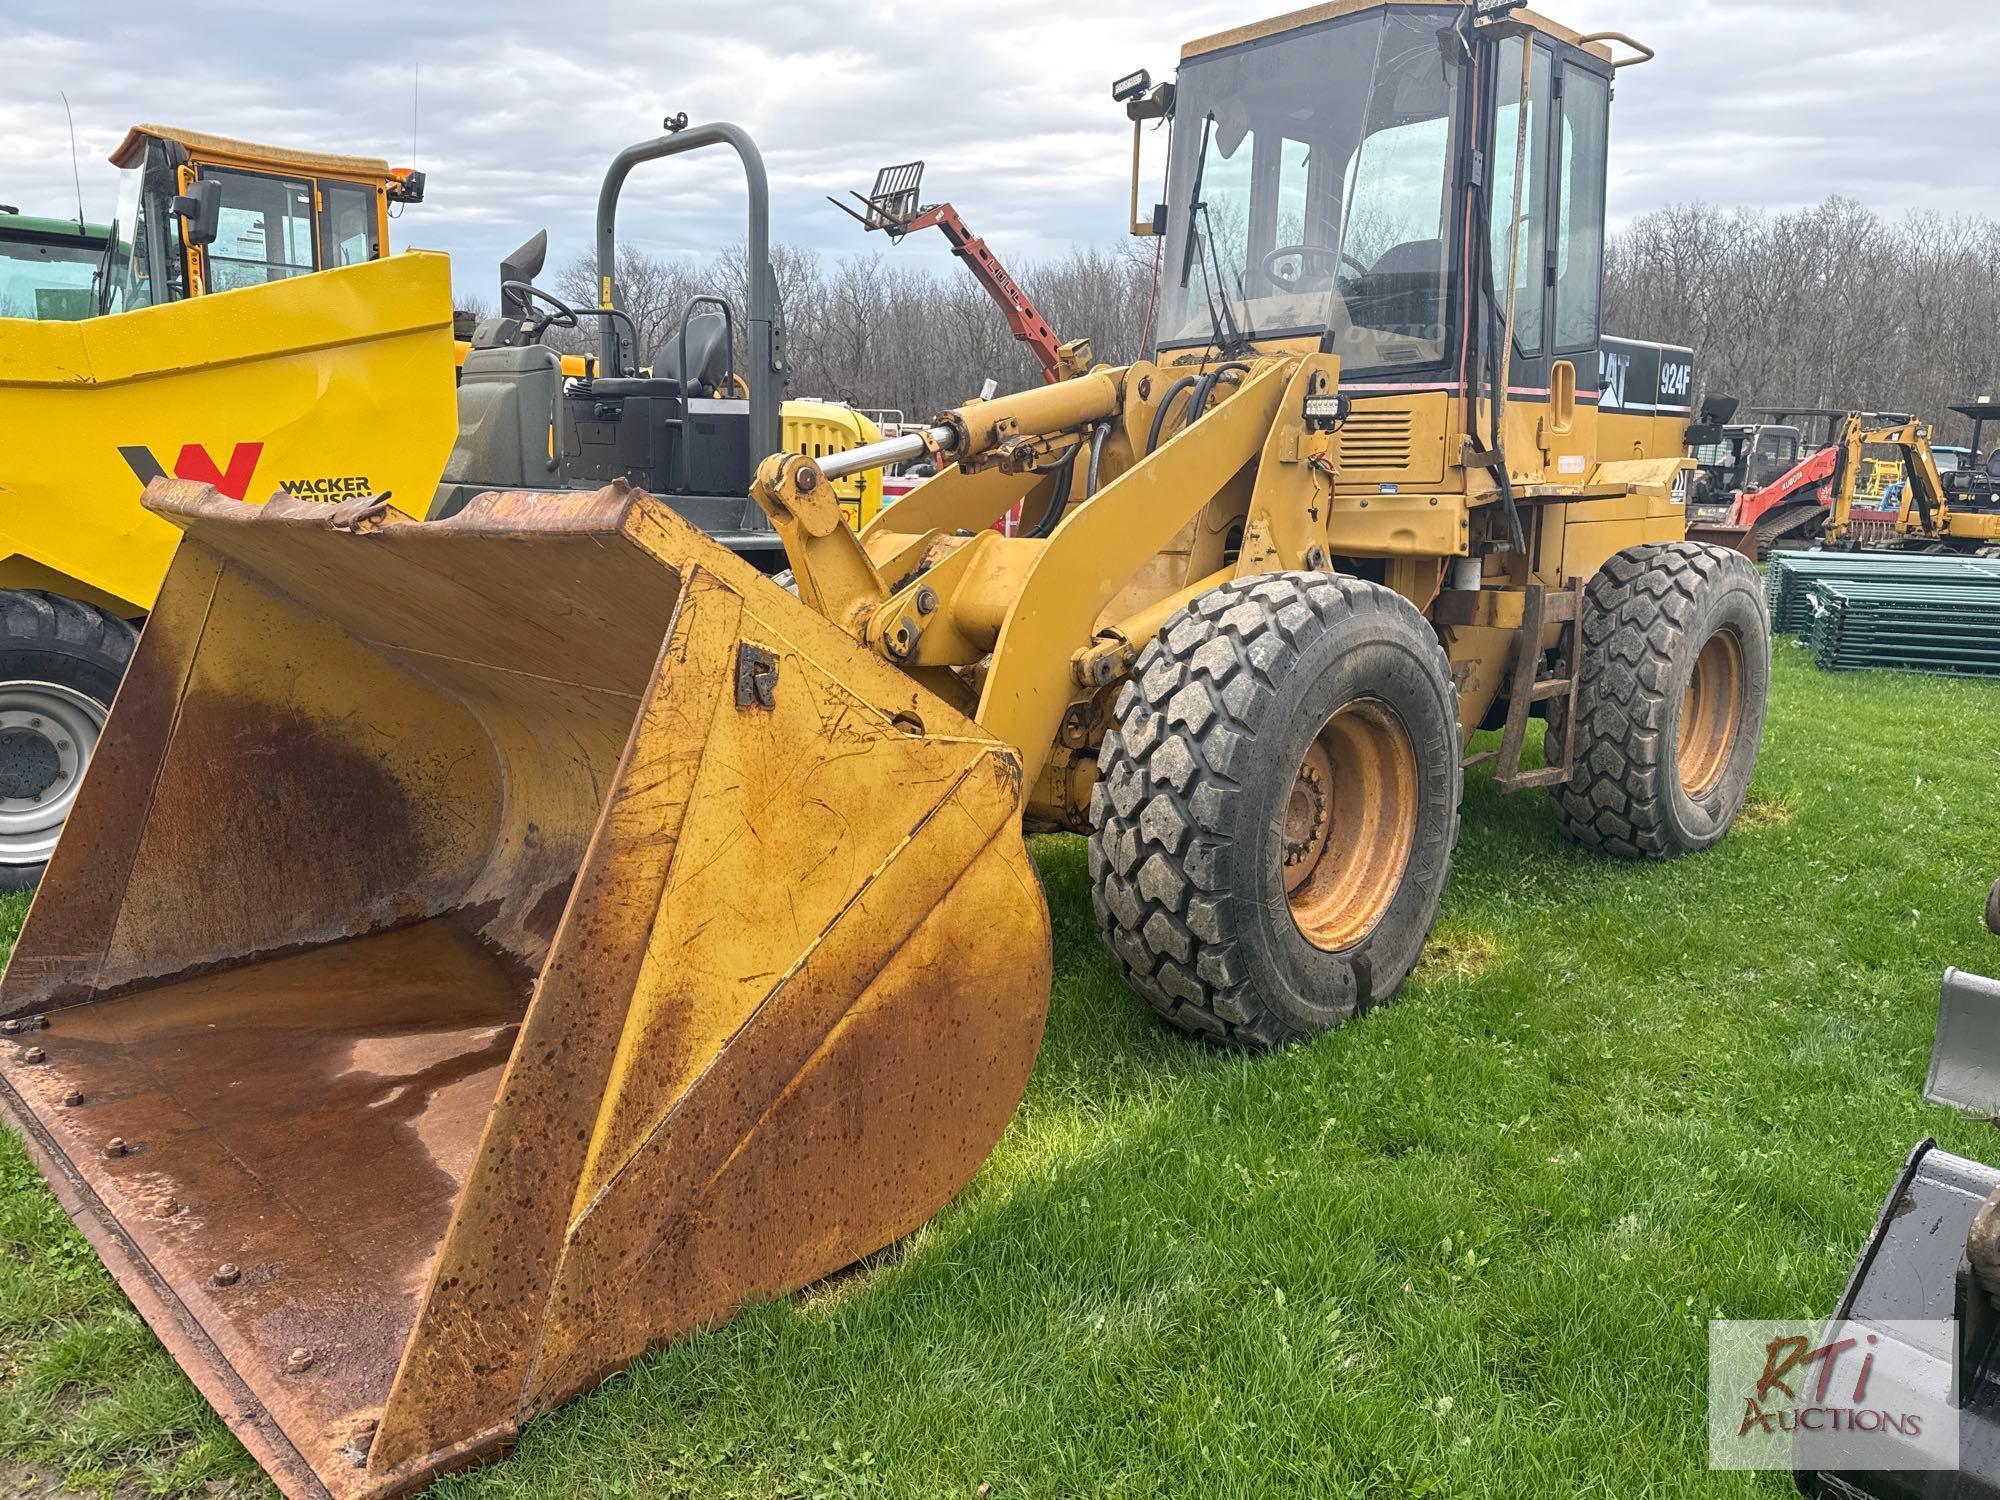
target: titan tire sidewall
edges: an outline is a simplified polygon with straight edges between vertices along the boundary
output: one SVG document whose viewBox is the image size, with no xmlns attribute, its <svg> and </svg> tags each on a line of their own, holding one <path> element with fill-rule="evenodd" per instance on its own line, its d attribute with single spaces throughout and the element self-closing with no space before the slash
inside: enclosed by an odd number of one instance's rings
<svg viewBox="0 0 2000 1500">
<path fill-rule="evenodd" d="M 1429 664 L 1435 641 L 1412 644 L 1380 635 L 1380 617 L 1340 620 L 1305 648 L 1287 672 L 1267 721 L 1283 730 L 1260 747 L 1239 804 L 1238 846 L 1248 851 L 1250 870 L 1238 872 L 1238 898 L 1253 907 L 1244 916 L 1254 985 L 1298 1032 L 1315 1032 L 1341 1023 L 1394 991 L 1415 965 L 1432 925 L 1449 856 L 1459 729 L 1448 683 L 1441 686 Z M 1337 710 L 1362 698 L 1385 703 L 1401 721 L 1417 761 L 1418 814 L 1409 863 L 1382 921 L 1357 946 L 1331 954 L 1312 945 L 1296 926 L 1283 885 L 1281 861 L 1285 809 L 1306 749 Z"/>
<path fill-rule="evenodd" d="M 1670 708 L 1664 725 L 1661 764 L 1672 815 L 1683 845 L 1694 850 L 1712 845 L 1727 833 L 1746 796 L 1761 747 L 1766 716 L 1771 667 L 1769 628 L 1761 593 L 1732 569 L 1717 588 L 1705 591 L 1690 628 L 1682 632 L 1672 654 L 1672 677 L 1663 694 Z M 1742 662 L 1737 732 L 1726 766 L 1713 787 L 1701 798 L 1690 797 L 1683 787 L 1679 768 L 1679 735 L 1689 687 L 1698 657 L 1718 632 L 1727 630 L 1737 636 Z"/>
</svg>

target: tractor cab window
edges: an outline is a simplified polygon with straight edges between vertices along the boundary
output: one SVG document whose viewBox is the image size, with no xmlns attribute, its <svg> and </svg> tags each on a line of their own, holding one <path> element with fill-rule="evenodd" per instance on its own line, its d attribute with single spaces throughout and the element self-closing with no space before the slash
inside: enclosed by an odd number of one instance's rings
<svg viewBox="0 0 2000 1500">
<path fill-rule="evenodd" d="M 1432 366 L 1445 358 L 1451 184 L 1459 51 L 1450 32 L 1456 7 L 1409 6 L 1362 13 L 1189 60 L 1181 70 L 1171 161 L 1159 345 L 1163 350 L 1249 338 L 1321 337 L 1353 373 Z"/>
<path fill-rule="evenodd" d="M 222 291 L 268 283 L 315 271 L 313 184 L 309 181 L 213 167 L 202 174 L 223 184 L 217 237 L 207 251 L 208 291 Z"/>
<path fill-rule="evenodd" d="M 96 310 L 94 283 L 104 249 L 71 223 L 69 234 L 20 232 L 0 215 L 0 317 L 48 320 L 72 320 L 88 317 Z"/>
<path fill-rule="evenodd" d="M 322 205 L 320 220 L 321 263 L 328 268 L 361 264 L 377 259 L 381 254 L 375 190 L 368 185 L 324 180 L 320 185 Z"/>
<path fill-rule="evenodd" d="M 163 144 L 153 139 L 140 161 L 122 169 L 116 214 L 105 253 L 99 304 L 104 312 L 118 312 L 175 300 L 185 294 L 184 262 L 178 226 L 168 214 L 168 206 L 178 191 L 177 173 L 167 160 Z"/>
</svg>

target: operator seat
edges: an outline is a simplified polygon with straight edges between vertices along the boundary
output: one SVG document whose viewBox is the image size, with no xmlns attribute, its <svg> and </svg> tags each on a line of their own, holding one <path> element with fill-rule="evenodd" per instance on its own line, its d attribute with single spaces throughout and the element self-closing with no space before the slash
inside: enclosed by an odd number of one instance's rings
<svg viewBox="0 0 2000 1500">
<path fill-rule="evenodd" d="M 1355 321 L 1380 331 L 1421 338 L 1438 337 L 1442 315 L 1444 246 L 1441 240 L 1434 238 L 1395 244 L 1373 263 L 1364 284 Z"/>
<path fill-rule="evenodd" d="M 667 340 L 654 352 L 651 374 L 600 378 L 590 382 L 589 393 L 597 397 L 648 396 L 657 398 L 704 397 L 715 395 L 731 363 L 729 320 L 719 310 L 701 309 L 687 318 L 681 335 Z M 687 369 L 681 367 L 683 341 L 686 349 Z"/>
</svg>

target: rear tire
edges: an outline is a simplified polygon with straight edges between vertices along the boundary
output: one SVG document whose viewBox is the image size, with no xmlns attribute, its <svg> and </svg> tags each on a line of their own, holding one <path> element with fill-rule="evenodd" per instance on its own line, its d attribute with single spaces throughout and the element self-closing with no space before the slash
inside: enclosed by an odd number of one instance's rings
<svg viewBox="0 0 2000 1500">
<path fill-rule="evenodd" d="M 1580 845 L 1623 859 L 1666 859 L 1708 848 L 1727 834 L 1743 805 L 1761 746 L 1770 682 L 1770 623 L 1761 580 L 1742 555 L 1696 542 L 1639 546 L 1615 556 L 1589 585 L 1583 611 L 1572 780 L 1552 796 L 1560 832 Z M 1550 738 L 1560 744 L 1558 723 Z"/>
<path fill-rule="evenodd" d="M 1322 573 L 1289 573 L 1231 582 L 1196 599 L 1143 651 L 1117 704 L 1118 727 L 1103 739 L 1090 845 L 1093 902 L 1103 939 L 1128 983 L 1176 1027 L 1225 1045 L 1261 1050 L 1309 1037 L 1395 995 L 1416 963 L 1436 919 L 1456 841 L 1462 780 L 1456 687 L 1435 632 L 1409 602 L 1376 584 Z"/>
<path fill-rule="evenodd" d="M 95 607 L 63 596 L 35 591 L 0 591 L 0 890 L 32 889 L 39 881 L 62 828 L 138 637 L 132 625 Z"/>
</svg>

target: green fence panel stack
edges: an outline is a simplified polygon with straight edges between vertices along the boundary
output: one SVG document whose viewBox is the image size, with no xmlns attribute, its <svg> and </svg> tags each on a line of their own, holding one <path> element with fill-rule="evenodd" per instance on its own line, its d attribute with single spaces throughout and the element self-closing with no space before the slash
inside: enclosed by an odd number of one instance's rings
<svg viewBox="0 0 2000 1500">
<path fill-rule="evenodd" d="M 1940 674 L 2000 677 L 2000 579 L 1984 582 L 1930 580 L 1917 589 L 1898 579 L 1820 578 L 1806 590 L 1810 622 L 1803 637 L 1821 667 L 1830 670 L 1886 669 Z"/>
<path fill-rule="evenodd" d="M 1975 593 L 2000 589 L 2000 561 L 1962 556 L 1898 552 L 1799 551 L 1775 553 L 1769 565 L 1766 584 L 1774 632 L 1804 636 L 1817 620 L 1808 598 L 1809 591 L 1821 585 L 1866 584 L 1871 591 L 1866 609 L 1885 607 L 1891 599 L 1936 600 L 1939 589 L 1966 588 Z"/>
</svg>

